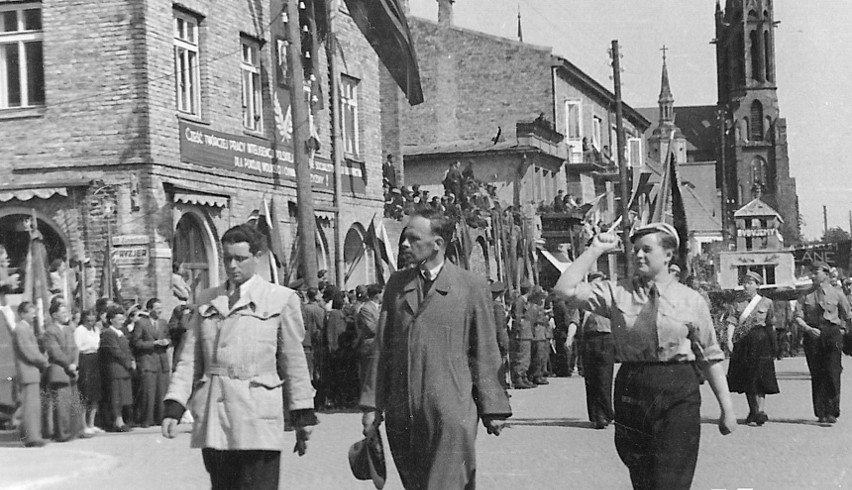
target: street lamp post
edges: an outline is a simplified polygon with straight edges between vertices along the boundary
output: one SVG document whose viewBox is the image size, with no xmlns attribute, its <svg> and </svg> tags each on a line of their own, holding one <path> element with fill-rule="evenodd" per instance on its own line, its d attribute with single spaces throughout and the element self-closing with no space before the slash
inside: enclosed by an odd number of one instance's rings
<svg viewBox="0 0 852 490">
<path fill-rule="evenodd" d="M 107 276 L 105 281 L 107 298 L 113 301 L 113 283 L 114 279 L 112 276 L 113 272 L 111 256 L 111 238 L 112 236 L 110 215 L 114 213 L 113 203 L 107 200 L 106 191 L 112 189 L 112 186 L 100 182 L 100 186 L 92 192 L 93 197 L 96 196 L 99 200 L 107 228 L 107 237 L 104 255 L 104 262 L 106 266 L 103 271 Z"/>
</svg>

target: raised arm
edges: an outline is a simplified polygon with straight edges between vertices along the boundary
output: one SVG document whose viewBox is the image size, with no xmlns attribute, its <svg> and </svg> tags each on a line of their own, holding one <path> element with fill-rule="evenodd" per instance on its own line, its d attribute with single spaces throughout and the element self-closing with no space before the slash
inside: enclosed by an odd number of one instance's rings
<svg viewBox="0 0 852 490">
<path fill-rule="evenodd" d="M 609 231 L 595 236 L 591 244 L 562 274 L 553 289 L 558 294 L 567 298 L 573 304 L 587 300 L 589 296 L 589 291 L 583 288 L 577 289 L 600 256 L 616 248 L 618 244 L 618 238 L 613 232 Z"/>
</svg>

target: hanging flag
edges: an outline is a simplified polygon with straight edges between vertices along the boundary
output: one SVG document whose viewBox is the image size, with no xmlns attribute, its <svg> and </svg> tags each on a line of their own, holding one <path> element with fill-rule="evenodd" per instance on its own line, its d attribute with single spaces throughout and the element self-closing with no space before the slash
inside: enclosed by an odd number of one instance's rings
<svg viewBox="0 0 852 490">
<path fill-rule="evenodd" d="M 517 33 L 518 41 L 522 43 L 524 42 L 523 37 L 521 19 L 520 7 L 518 5 L 518 16 Z"/>
<path fill-rule="evenodd" d="M 26 261 L 26 274 L 22 300 L 32 302 L 36 307 L 36 316 L 34 328 L 36 335 L 39 336 L 43 333 L 50 303 L 51 294 L 49 290 L 49 279 L 47 263 L 48 259 L 46 249 L 43 242 L 43 237 L 38 228 L 36 216 L 34 210 L 25 227 L 29 232 L 30 238 Z"/>
<path fill-rule="evenodd" d="M 663 222 L 673 225 L 678 233 L 680 241 L 680 248 L 678 254 L 683 267 L 689 267 L 686 260 L 688 252 L 688 227 L 683 199 L 681 194 L 677 163 L 674 155 L 670 150 L 665 163 L 662 177 L 654 204 L 654 208 L 650 222 Z"/>
<path fill-rule="evenodd" d="M 376 221 L 376 216 L 374 213 L 367 231 L 367 238 L 368 242 L 372 247 L 374 255 L 374 259 L 376 270 L 376 279 L 379 284 L 384 285 L 390 274 L 385 274 L 383 265 L 382 254 L 382 248 L 376 230 L 375 219 Z"/>
<path fill-rule="evenodd" d="M 386 229 L 383 218 L 378 219 L 379 224 L 377 230 L 377 234 L 382 246 L 383 259 L 388 267 L 389 273 L 395 272 L 396 268 L 393 260 L 390 259 L 394 256 L 391 246 L 391 242 Z"/>
<path fill-rule="evenodd" d="M 299 17 L 302 53 L 302 62 L 305 84 L 305 90 L 309 91 L 310 97 L 309 103 L 312 115 L 324 108 L 320 79 L 321 66 L 319 64 L 319 47 L 325 41 L 328 34 L 328 15 L 325 0 L 299 0 Z"/>
<path fill-rule="evenodd" d="M 423 96 L 418 65 L 412 37 L 399 0 L 344 0 L 352 18 L 391 75 L 407 97 L 410 104 L 414 106 L 423 102 Z"/>
</svg>

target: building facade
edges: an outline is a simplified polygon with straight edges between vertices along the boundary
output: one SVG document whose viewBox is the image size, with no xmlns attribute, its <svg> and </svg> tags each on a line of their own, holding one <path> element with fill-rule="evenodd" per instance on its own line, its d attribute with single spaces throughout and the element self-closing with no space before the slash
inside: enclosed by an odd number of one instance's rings
<svg viewBox="0 0 852 490">
<path fill-rule="evenodd" d="M 171 298 L 171 272 L 177 270 L 200 288 L 224 280 L 218 238 L 230 227 L 260 215 L 273 216 L 283 251 L 280 274 L 294 280 L 298 269 L 295 250 L 297 205 L 288 94 L 303 92 L 287 85 L 285 57 L 278 54 L 286 43 L 273 27 L 284 19 L 271 11 L 270 2 L 224 3 L 205 0 L 117 2 L 70 2 L 46 0 L 39 2 L 0 2 L 4 30 L 0 35 L 0 116 L 0 239 L 9 250 L 13 267 L 23 267 L 27 239 L 19 223 L 23 217 L 35 215 L 47 244 L 49 261 L 90 259 L 101 272 L 110 237 L 114 268 L 124 299 Z M 323 49 L 314 52 L 313 133 L 319 146 L 311 163 L 314 203 L 316 209 L 318 269 L 328 269 L 330 279 L 345 278 L 347 285 L 373 282 L 370 269 L 358 266 L 364 255 L 373 253 L 364 239 L 372 216 L 382 211 L 381 166 L 382 140 L 379 101 L 379 61 L 348 15 L 342 2 L 333 2 L 331 27 L 339 41 L 340 99 L 343 155 L 341 199 L 335 201 L 328 60 Z"/>
</svg>

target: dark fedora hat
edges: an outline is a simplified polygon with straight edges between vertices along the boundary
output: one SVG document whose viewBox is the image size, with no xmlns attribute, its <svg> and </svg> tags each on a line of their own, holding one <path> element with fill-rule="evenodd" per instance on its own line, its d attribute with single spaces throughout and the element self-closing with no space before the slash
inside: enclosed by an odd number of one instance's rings
<svg viewBox="0 0 852 490">
<path fill-rule="evenodd" d="M 381 436 L 378 432 L 375 438 L 369 439 L 364 439 L 353 444 L 349 449 L 348 456 L 351 470 L 356 479 L 361 480 L 372 480 L 377 489 L 382 489 L 385 484 L 387 474 L 382 440 Z"/>
</svg>

